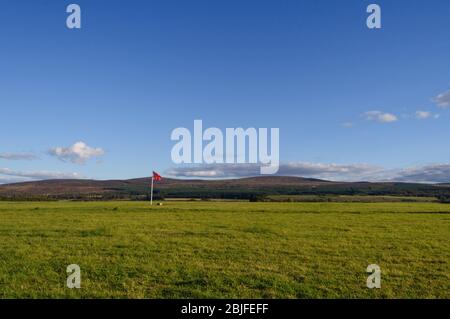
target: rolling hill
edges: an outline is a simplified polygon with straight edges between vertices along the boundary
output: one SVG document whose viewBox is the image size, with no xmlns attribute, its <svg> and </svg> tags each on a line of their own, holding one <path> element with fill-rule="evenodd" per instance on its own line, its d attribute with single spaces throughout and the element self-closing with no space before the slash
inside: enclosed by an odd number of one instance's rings
<svg viewBox="0 0 450 319">
<path fill-rule="evenodd" d="M 429 196 L 450 195 L 450 185 L 439 185 L 404 183 L 334 182 L 323 180 L 297 177 L 269 176 L 236 179 L 216 180 L 194 180 L 165 178 L 159 182 L 155 183 L 155 198 L 168 197 L 218 198 L 241 199 L 248 199 L 253 196 L 276 195 L 384 195 L 407 196 Z M 119 180 L 49 180 L 0 185 L 0 199 L 11 199 L 145 199 L 149 193 L 150 178 L 137 178 L 139 179 Z"/>
</svg>

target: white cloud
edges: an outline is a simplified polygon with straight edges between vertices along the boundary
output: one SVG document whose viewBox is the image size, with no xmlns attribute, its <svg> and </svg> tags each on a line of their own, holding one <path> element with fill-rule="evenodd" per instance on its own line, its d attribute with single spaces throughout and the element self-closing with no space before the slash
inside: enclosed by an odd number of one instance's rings
<svg viewBox="0 0 450 319">
<path fill-rule="evenodd" d="M 379 111 L 369 111 L 365 113 L 364 114 L 364 115 L 367 120 L 374 121 L 381 123 L 388 123 L 397 121 L 398 119 L 396 115 L 390 113 L 386 113 Z"/>
<path fill-rule="evenodd" d="M 167 175 L 178 177 L 187 177 L 210 178 L 223 178 L 238 177 L 255 176 L 260 174 L 260 166 L 257 164 L 212 164 L 206 165 L 192 165 L 173 168 L 166 171 Z"/>
<path fill-rule="evenodd" d="M 85 143 L 80 141 L 76 143 L 69 147 L 57 147 L 50 150 L 49 154 L 56 157 L 62 161 L 69 161 L 76 164 L 84 164 L 88 160 L 94 157 L 98 157 L 103 156 L 105 152 L 102 148 L 93 148 L 89 146 Z"/>
<path fill-rule="evenodd" d="M 429 111 L 416 111 L 415 116 L 418 119 L 423 120 L 432 118 L 437 119 L 441 116 L 439 114 L 435 114 Z"/>
<path fill-rule="evenodd" d="M 35 171 L 33 172 L 16 170 L 12 170 L 8 168 L 0 168 L 0 174 L 3 175 L 19 177 L 34 179 L 78 179 L 82 178 L 80 174 L 74 172 L 72 173 L 57 172 L 47 171 Z"/>
<path fill-rule="evenodd" d="M 427 111 L 416 111 L 415 115 L 417 119 L 427 119 L 432 116 L 431 112 Z"/>
<path fill-rule="evenodd" d="M 433 100 L 438 106 L 442 108 L 446 108 L 450 107 L 450 88 L 449 90 L 440 94 L 433 98 Z"/>
<path fill-rule="evenodd" d="M 28 179 L 17 177 L 4 177 L 0 176 L 0 184 L 9 184 L 14 183 L 25 182 L 29 181 Z"/>
<path fill-rule="evenodd" d="M 439 164 L 425 165 L 416 167 L 399 169 L 390 169 L 368 164 L 342 164 L 324 163 L 292 162 L 294 163 L 281 164 L 279 171 L 276 175 L 281 176 L 296 176 L 308 178 L 314 178 L 334 181 L 353 182 L 358 181 L 381 182 L 395 182 L 442 183 L 450 183 L 450 164 Z M 167 176 L 191 178 L 237 178 L 259 176 L 259 166 L 255 164 L 212 164 L 208 165 L 196 165 L 173 168 L 166 171 Z"/>
<path fill-rule="evenodd" d="M 85 178 L 79 174 L 74 172 L 68 173 L 64 172 L 42 171 L 26 171 L 14 170 L 7 168 L 0 168 L 0 184 L 6 183 L 21 182 L 37 180 L 56 179 L 80 179 Z"/>
<path fill-rule="evenodd" d="M 381 169 L 380 167 L 367 164 L 346 164 L 324 163 L 298 162 L 292 162 L 281 166 L 280 170 L 282 175 L 292 175 L 333 180 L 365 180 L 372 174 L 379 172 Z"/>
<path fill-rule="evenodd" d="M 350 128 L 354 126 L 355 125 L 351 122 L 345 122 L 341 123 L 341 126 L 345 128 Z"/>
<path fill-rule="evenodd" d="M 290 176 L 297 176 L 341 181 L 366 180 L 371 176 L 384 170 L 379 167 L 366 164 L 330 164 L 320 163 L 298 162 L 293 163 L 281 164 L 277 175 Z M 256 176 L 260 175 L 259 164 L 211 164 L 209 165 L 193 165 L 174 168 L 166 171 L 167 175 L 178 177 L 197 178 L 222 178 L 243 177 Z"/>
<path fill-rule="evenodd" d="M 38 157 L 31 153 L 0 153 L 0 159 L 11 160 L 31 160 L 38 159 L 36 158 Z"/>
<path fill-rule="evenodd" d="M 431 165 L 421 166 L 399 170 L 396 175 L 393 179 L 397 181 L 408 182 L 436 183 L 450 183 L 450 164 L 433 164 Z"/>
</svg>

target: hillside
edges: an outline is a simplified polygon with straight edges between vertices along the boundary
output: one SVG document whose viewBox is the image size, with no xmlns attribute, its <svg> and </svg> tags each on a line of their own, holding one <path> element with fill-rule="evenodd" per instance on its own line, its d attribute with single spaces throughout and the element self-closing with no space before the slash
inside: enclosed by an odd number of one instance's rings
<svg viewBox="0 0 450 319">
<path fill-rule="evenodd" d="M 246 199 L 256 195 L 385 195 L 408 196 L 427 196 L 450 195 L 450 185 L 438 185 L 403 183 L 333 182 L 323 180 L 294 177 L 271 176 L 269 177 L 257 177 L 221 180 L 190 180 L 165 178 L 159 182 L 155 183 L 155 198 L 170 197 L 223 198 Z M 0 185 L 0 199 L 147 199 L 149 192 L 150 178 L 145 178 L 125 180 L 50 180 Z"/>
</svg>

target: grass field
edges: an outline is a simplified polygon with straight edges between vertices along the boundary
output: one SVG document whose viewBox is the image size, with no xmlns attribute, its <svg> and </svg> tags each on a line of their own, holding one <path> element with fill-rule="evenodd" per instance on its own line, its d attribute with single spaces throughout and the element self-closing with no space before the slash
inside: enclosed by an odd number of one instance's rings
<svg viewBox="0 0 450 319">
<path fill-rule="evenodd" d="M 397 196 L 391 196 L 369 195 L 272 195 L 267 197 L 269 200 L 283 202 L 283 201 L 296 202 L 359 202 L 376 203 L 381 202 L 381 203 L 404 202 L 439 202 L 436 197 L 431 197 Z"/>
<path fill-rule="evenodd" d="M 311 203 L 173 202 L 151 207 L 145 202 L 49 202 L 45 203 L 23 202 L 0 202 L 0 298 L 252 298 L 450 298 L 450 205 L 434 203 Z M 366 267 L 374 262 L 382 269 L 382 288 L 373 290 L 366 288 Z M 74 263 L 80 265 L 82 274 L 81 289 L 66 289 L 66 266 Z"/>
</svg>

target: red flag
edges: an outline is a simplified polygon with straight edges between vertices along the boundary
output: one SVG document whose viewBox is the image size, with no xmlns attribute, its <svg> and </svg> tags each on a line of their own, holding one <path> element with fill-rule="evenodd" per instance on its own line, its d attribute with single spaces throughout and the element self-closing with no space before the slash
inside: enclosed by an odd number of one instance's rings
<svg viewBox="0 0 450 319">
<path fill-rule="evenodd" d="M 162 178 L 159 174 L 154 171 L 153 172 L 153 179 L 156 181 L 160 181 Z"/>
</svg>

